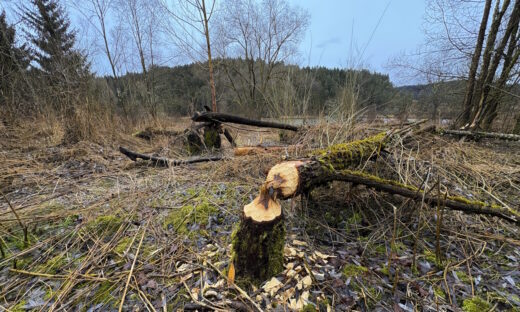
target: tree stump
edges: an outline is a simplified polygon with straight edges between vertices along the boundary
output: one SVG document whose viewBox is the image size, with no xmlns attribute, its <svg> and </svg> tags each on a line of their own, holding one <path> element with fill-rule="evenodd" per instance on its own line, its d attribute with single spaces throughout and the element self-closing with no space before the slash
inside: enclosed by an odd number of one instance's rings
<svg viewBox="0 0 520 312">
<path fill-rule="evenodd" d="M 203 136 L 204 142 L 205 145 L 208 150 L 219 149 L 221 148 L 220 127 L 221 126 L 215 123 L 213 123 L 208 126 L 204 128 Z"/>
<path fill-rule="evenodd" d="M 186 136 L 186 148 L 187 150 L 190 155 L 200 154 L 203 149 L 203 143 L 199 135 L 196 130 L 189 130 Z"/>
<path fill-rule="evenodd" d="M 263 194 L 252 202 L 244 207 L 240 224 L 238 229 L 234 233 L 232 238 L 233 250 L 233 261 L 238 278 L 238 282 L 247 284 L 249 283 L 257 286 L 266 280 L 279 273 L 283 270 L 283 254 L 285 239 L 285 228 L 280 203 L 270 197 L 267 190 L 263 190 Z"/>
</svg>

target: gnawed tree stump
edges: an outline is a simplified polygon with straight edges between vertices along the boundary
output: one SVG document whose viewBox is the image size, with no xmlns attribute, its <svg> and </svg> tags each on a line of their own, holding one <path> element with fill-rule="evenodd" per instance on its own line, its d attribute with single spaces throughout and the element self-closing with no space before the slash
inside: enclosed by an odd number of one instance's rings
<svg viewBox="0 0 520 312">
<path fill-rule="evenodd" d="M 266 280 L 277 274 L 280 262 L 278 255 L 283 254 L 282 238 L 277 237 L 280 231 L 273 233 L 278 230 L 283 216 L 280 200 L 291 198 L 301 194 L 307 194 L 314 188 L 332 181 L 341 181 L 350 182 L 357 185 L 364 185 L 375 190 L 398 195 L 416 200 L 423 200 L 427 203 L 436 204 L 440 195 L 426 194 L 421 190 L 413 186 L 403 184 L 396 181 L 385 179 L 359 171 L 349 169 L 379 155 L 382 148 L 390 141 L 392 136 L 382 133 L 366 139 L 343 144 L 334 145 L 326 149 L 315 151 L 310 158 L 279 163 L 271 168 L 261 188 L 258 196 L 249 204 L 244 206 L 238 232 L 234 235 L 233 244 L 234 263 L 238 278 L 244 278 L 258 282 Z M 495 216 L 514 223 L 520 226 L 520 212 L 509 208 L 455 196 L 446 196 L 442 204 L 449 209 L 471 213 Z"/>
<path fill-rule="evenodd" d="M 285 239 L 285 226 L 283 220 L 283 215 L 280 204 L 268 196 L 255 199 L 251 204 L 245 206 L 238 229 L 232 234 L 233 254 L 233 262 L 235 266 L 236 273 L 241 283 L 250 283 L 254 285 L 258 285 L 273 276 L 280 273 L 283 269 L 283 254 Z"/>
<path fill-rule="evenodd" d="M 329 181 L 328 177 L 336 168 L 341 169 L 367 160 L 372 157 L 377 156 L 388 138 L 384 132 L 369 138 L 344 144 L 335 145 L 328 149 L 315 151 L 310 159 L 283 162 L 271 168 L 264 183 L 261 187 L 259 195 L 249 204 L 243 207 L 241 221 L 237 230 L 233 235 L 233 261 L 238 279 L 245 280 L 257 285 L 279 273 L 283 270 L 283 252 L 285 231 L 280 200 L 290 198 L 302 193 L 319 183 Z"/>
</svg>

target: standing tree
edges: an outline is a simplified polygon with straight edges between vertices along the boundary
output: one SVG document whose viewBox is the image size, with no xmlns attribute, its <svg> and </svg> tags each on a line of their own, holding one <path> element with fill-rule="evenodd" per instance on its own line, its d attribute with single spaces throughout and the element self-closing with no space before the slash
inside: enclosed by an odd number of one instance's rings
<svg viewBox="0 0 520 312">
<path fill-rule="evenodd" d="M 265 113 L 266 96 L 270 81 L 276 77 L 286 77 L 277 72 L 278 67 L 296 53 L 299 44 L 309 24 L 309 13 L 300 8 L 291 5 L 285 0 L 266 0 L 262 1 L 248 0 L 226 0 L 223 4 L 223 8 L 218 23 L 218 33 L 222 48 L 222 56 L 232 56 L 243 58 L 247 64 L 247 70 L 240 66 L 240 62 L 229 62 L 224 64 L 232 88 L 236 96 L 236 102 L 240 105 L 253 104 L 260 114 Z"/>
<path fill-rule="evenodd" d="M 7 23 L 5 11 L 0 14 L 0 110 L 6 111 L 14 109 L 17 98 L 23 96 L 18 87 L 23 71 L 28 67 L 30 60 L 30 53 L 25 45 L 17 46 L 16 43 L 16 33 L 15 28 Z"/>
<path fill-rule="evenodd" d="M 120 77 L 120 65 L 123 45 L 124 45 L 120 30 L 121 26 L 117 24 L 111 27 L 110 18 L 111 14 L 114 14 L 116 4 L 114 0 L 91 0 L 87 1 L 82 1 L 74 3 L 77 8 L 79 13 L 83 14 L 88 22 L 92 25 L 99 36 L 101 43 L 101 48 L 109 64 L 114 83 L 114 92 L 117 99 L 117 103 L 121 108 L 125 117 L 128 117 L 128 111 L 127 104 L 123 95 L 122 84 Z"/>
<path fill-rule="evenodd" d="M 35 49 L 35 59 L 43 86 L 42 90 L 47 91 L 46 100 L 53 103 L 56 110 L 64 114 L 66 121 L 65 127 L 66 131 L 65 141 L 70 142 L 80 139 L 81 135 L 78 131 L 76 116 L 76 106 L 84 100 L 85 82 L 89 75 L 89 67 L 84 56 L 74 48 L 75 42 L 75 34 L 70 28 L 70 23 L 66 13 L 60 5 L 57 0 L 31 0 L 34 9 L 25 8 L 24 18 L 32 30 L 27 33 Z"/>
<path fill-rule="evenodd" d="M 162 0 L 163 7 L 165 8 L 172 18 L 172 23 L 168 26 L 168 31 L 178 47 L 189 55 L 191 59 L 198 60 L 206 59 L 208 64 L 209 82 L 211 93 L 211 108 L 214 113 L 218 111 L 216 100 L 216 92 L 212 54 L 212 43 L 210 33 L 210 23 L 212 19 L 215 8 L 216 0 L 180 0 L 174 1 Z"/>
</svg>

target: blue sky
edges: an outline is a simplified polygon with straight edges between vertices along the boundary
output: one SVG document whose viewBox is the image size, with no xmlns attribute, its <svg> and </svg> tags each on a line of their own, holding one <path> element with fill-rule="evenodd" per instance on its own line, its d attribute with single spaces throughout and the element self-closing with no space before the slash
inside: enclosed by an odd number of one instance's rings
<svg viewBox="0 0 520 312">
<path fill-rule="evenodd" d="M 426 0 L 289 0 L 293 5 L 297 5 L 309 11 L 311 18 L 309 28 L 305 38 L 301 44 L 299 55 L 293 60 L 300 65 L 335 67 L 343 68 L 347 67 L 366 68 L 380 72 L 389 74 L 392 81 L 397 84 L 413 83 L 413 81 L 400 81 L 387 65 L 390 59 L 406 51 L 413 51 L 424 42 L 424 35 L 422 29 Z M 104 73 L 109 71 L 104 69 L 108 66 L 101 53 L 101 59 L 96 59 L 93 63 L 98 73 Z M 16 0 L 0 0 L 0 9 L 5 6 L 8 12 L 15 7 Z M 72 26 L 81 32 L 82 25 L 76 24 Z"/>
<path fill-rule="evenodd" d="M 312 17 L 308 33 L 301 45 L 301 56 L 298 63 L 312 66 L 317 65 L 329 67 L 356 67 L 360 66 L 381 72 L 390 73 L 393 80 L 392 74 L 386 66 L 389 59 L 405 51 L 415 50 L 424 41 L 424 35 L 422 31 L 423 18 L 425 11 L 425 0 L 289 0 L 294 4 L 307 9 Z"/>
</svg>

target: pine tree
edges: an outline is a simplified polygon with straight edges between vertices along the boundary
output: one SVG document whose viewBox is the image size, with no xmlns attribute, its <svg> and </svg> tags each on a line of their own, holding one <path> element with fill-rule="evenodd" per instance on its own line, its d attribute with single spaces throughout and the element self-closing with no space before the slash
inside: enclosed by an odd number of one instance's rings
<svg viewBox="0 0 520 312">
<path fill-rule="evenodd" d="M 5 10 L 0 15 L 0 107 L 7 105 L 8 99 L 16 97 L 14 93 L 16 90 L 15 86 L 20 77 L 20 75 L 28 66 L 30 62 L 30 55 L 29 51 L 25 45 L 17 46 L 16 43 L 16 32 L 15 28 L 7 23 Z"/>
<path fill-rule="evenodd" d="M 41 71 L 52 79 L 63 80 L 64 77 L 67 82 L 74 81 L 88 73 L 88 68 L 85 57 L 78 51 L 74 49 L 75 41 L 75 34 L 70 28 L 70 22 L 65 12 L 57 0 L 31 0 L 35 10 L 25 9 L 25 17 L 28 24 L 32 29 L 34 33 L 29 33 L 30 41 L 36 47 L 35 56 L 35 60 L 39 66 Z"/>
</svg>

